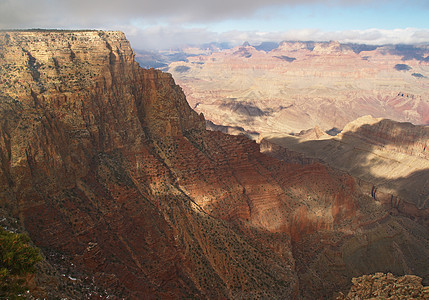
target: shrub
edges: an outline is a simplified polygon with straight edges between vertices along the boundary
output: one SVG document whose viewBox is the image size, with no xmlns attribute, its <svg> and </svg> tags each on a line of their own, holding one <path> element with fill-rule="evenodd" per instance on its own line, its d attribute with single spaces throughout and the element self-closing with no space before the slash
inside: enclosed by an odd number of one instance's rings
<svg viewBox="0 0 429 300">
<path fill-rule="evenodd" d="M 25 281 L 25 276 L 36 271 L 35 267 L 36 263 L 42 259 L 39 253 L 39 249 L 29 245 L 30 239 L 27 234 L 18 234 L 7 231 L 0 227 L 0 297 L 14 298 L 26 290 Z"/>
</svg>

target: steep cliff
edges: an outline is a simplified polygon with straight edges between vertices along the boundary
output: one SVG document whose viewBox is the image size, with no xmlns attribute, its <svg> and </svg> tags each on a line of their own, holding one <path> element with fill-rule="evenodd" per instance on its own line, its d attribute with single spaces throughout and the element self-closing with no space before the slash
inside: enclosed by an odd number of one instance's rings
<svg viewBox="0 0 429 300">
<path fill-rule="evenodd" d="M 205 131 L 205 119 L 190 108 L 180 87 L 176 86 L 171 75 L 154 70 L 142 70 L 135 61 L 133 52 L 123 33 L 94 31 L 0 31 L 0 205 L 20 221 L 35 243 L 45 253 L 47 260 L 72 280 L 80 281 L 83 287 L 96 284 L 97 288 L 85 293 L 140 299 L 146 297 L 179 298 L 264 298 L 329 297 L 336 291 L 348 288 L 351 277 L 368 272 L 392 270 L 398 273 L 415 273 L 427 279 L 429 247 L 427 228 L 406 217 L 390 215 L 387 209 L 378 205 L 373 198 L 360 194 L 354 178 L 313 161 L 303 164 L 285 163 L 260 153 L 258 144 L 245 137 Z"/>
<path fill-rule="evenodd" d="M 0 37 L 1 53 L 1 192 L 1 204 L 18 217 L 37 245 L 47 252 L 54 251 L 53 257 L 64 257 L 73 278 L 95 282 L 106 289 L 104 294 L 140 298 L 148 294 L 169 297 L 204 296 L 214 298 L 230 297 L 242 293 L 292 296 L 298 289 L 287 235 L 282 237 L 284 258 L 270 253 L 268 246 L 271 234 L 260 238 L 268 241 L 262 244 L 244 236 L 230 224 L 203 211 L 199 205 L 203 200 L 201 195 L 189 196 L 180 182 L 197 177 L 202 186 L 187 183 L 198 187 L 193 193 L 205 194 L 214 193 L 211 198 L 223 194 L 225 198 L 243 198 L 243 189 L 237 181 L 227 182 L 222 173 L 216 173 L 213 181 L 224 182 L 220 191 L 215 185 L 206 192 L 202 183 L 210 177 L 217 165 L 209 155 L 214 149 L 204 149 L 205 131 L 204 119 L 191 110 L 180 89 L 169 75 L 153 70 L 141 70 L 134 61 L 132 51 L 123 33 L 91 31 L 77 32 L 44 31 L 40 32 L 2 32 Z M 224 168 L 232 178 L 232 173 L 225 164 Z M 233 139 L 232 143 L 242 143 Z"/>
</svg>

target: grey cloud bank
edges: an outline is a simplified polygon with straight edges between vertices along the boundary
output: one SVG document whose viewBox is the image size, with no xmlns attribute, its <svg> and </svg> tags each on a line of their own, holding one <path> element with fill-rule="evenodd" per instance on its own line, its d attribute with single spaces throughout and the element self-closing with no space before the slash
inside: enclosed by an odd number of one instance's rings
<svg viewBox="0 0 429 300">
<path fill-rule="evenodd" d="M 262 0 L 173 0 L 125 0 L 119 1 L 105 0 L 0 0 L 0 27 L 18 28 L 38 25 L 58 27 L 63 26 L 97 26 L 119 22 L 127 22 L 133 19 L 144 19 L 148 21 L 162 20 L 168 22 L 207 22 L 223 20 L 230 18 L 245 18 L 259 9 L 264 7 L 311 4 L 333 5 L 356 5 L 388 2 L 384 0 Z M 421 0 L 408 0 L 409 3 L 416 2 Z"/>
</svg>

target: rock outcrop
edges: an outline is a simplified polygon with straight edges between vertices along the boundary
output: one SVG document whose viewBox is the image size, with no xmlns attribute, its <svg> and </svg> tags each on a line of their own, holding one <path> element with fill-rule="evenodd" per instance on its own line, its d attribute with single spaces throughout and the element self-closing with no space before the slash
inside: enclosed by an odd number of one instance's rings
<svg viewBox="0 0 429 300">
<path fill-rule="evenodd" d="M 350 291 L 347 295 L 341 294 L 336 300 L 348 299 L 371 299 L 375 298 L 380 299 L 429 299 L 429 287 L 424 287 L 422 284 L 422 278 L 418 277 L 419 276 L 408 275 L 400 277 L 395 277 L 392 273 L 385 274 L 381 273 L 377 273 L 374 275 L 365 275 L 358 278 L 352 278 L 353 285 Z"/>
<path fill-rule="evenodd" d="M 407 217 L 392 215 L 369 196 L 359 192 L 359 186 L 352 177 L 314 161 L 286 163 L 260 153 L 258 144 L 244 136 L 233 136 L 205 130 L 205 119 L 190 108 L 180 87 L 175 84 L 171 75 L 155 70 L 142 70 L 135 61 L 133 52 L 123 33 L 94 31 L 12 31 L 0 33 L 0 205 L 19 221 L 49 261 L 66 277 L 80 282 L 83 290 L 78 292 L 87 297 L 97 296 L 138 299 L 147 298 L 305 298 L 331 297 L 335 291 L 348 289 L 351 278 L 369 272 L 392 270 L 399 274 L 412 273 L 429 279 L 429 235 L 426 227 Z M 90 291 L 84 289 L 92 284 L 97 286 Z"/>
</svg>

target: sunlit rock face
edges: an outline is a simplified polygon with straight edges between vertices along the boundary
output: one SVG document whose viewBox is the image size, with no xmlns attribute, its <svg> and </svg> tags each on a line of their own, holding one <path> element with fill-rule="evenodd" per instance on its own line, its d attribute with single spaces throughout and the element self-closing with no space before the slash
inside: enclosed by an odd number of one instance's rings
<svg viewBox="0 0 429 300">
<path fill-rule="evenodd" d="M 310 298 L 331 297 L 334 292 L 349 288 L 351 278 L 368 272 L 391 271 L 399 274 L 414 273 L 428 280 L 428 229 L 420 222 L 380 204 L 372 197 L 361 192 L 361 186 L 350 175 L 296 155 L 288 163 L 260 153 L 258 144 L 246 137 L 206 131 L 204 118 L 190 108 L 180 87 L 176 85 L 171 75 L 154 70 L 142 70 L 135 61 L 133 52 L 123 33 L 94 31 L 17 31 L 0 33 L 0 205 L 20 221 L 35 243 L 46 253 L 52 253 L 46 258 L 72 278 L 97 285 L 97 295 L 138 299 L 147 297 L 162 298 Z M 233 105 L 228 107 L 263 117 L 258 109 Z M 247 56 L 252 49 L 236 54 Z"/>
<path fill-rule="evenodd" d="M 306 42 L 284 42 L 277 48 L 266 52 L 247 45 L 217 52 L 204 56 L 189 57 L 187 62 L 175 62 L 170 64 L 169 69 L 175 79 L 183 88 L 191 106 L 198 112 L 203 112 L 206 118 L 217 125 L 242 127 L 247 131 L 254 131 L 263 134 L 273 134 L 296 133 L 319 126 L 323 131 L 336 127 L 341 129 L 348 123 L 364 115 L 370 115 L 418 125 L 429 124 L 429 94 L 427 89 L 429 82 L 429 51 L 427 46 L 410 47 L 408 52 L 398 46 L 371 47 L 363 45 L 342 45 L 337 42 L 324 43 Z"/>
</svg>

